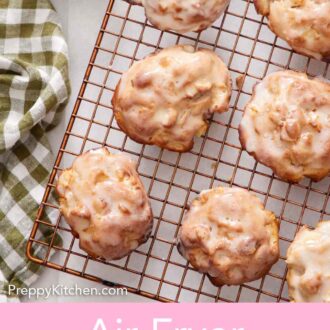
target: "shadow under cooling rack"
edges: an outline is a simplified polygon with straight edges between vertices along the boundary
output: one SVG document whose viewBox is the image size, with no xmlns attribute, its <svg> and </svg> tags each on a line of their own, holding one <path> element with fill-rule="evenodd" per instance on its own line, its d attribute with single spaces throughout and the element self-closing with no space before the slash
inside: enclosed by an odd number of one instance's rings
<svg viewBox="0 0 330 330">
<path fill-rule="evenodd" d="M 288 302 L 285 257 L 287 249 L 301 225 L 314 227 L 320 219 L 330 217 L 329 189 L 330 185 L 329 177 L 317 184 L 307 180 L 295 185 L 291 185 L 275 177 L 269 169 L 259 164 L 242 150 L 238 138 L 238 125 L 241 119 L 243 108 L 250 96 L 253 85 L 268 74 L 281 69 L 289 69 L 307 72 L 311 76 L 330 77 L 329 65 L 294 53 L 285 43 L 274 36 L 267 26 L 265 19 L 256 14 L 252 1 L 233 0 L 224 15 L 210 28 L 204 32 L 179 35 L 175 33 L 159 31 L 148 23 L 140 6 L 133 6 L 123 0 L 114 0 L 109 3 L 74 109 L 37 215 L 28 245 L 28 257 L 39 264 L 111 286 L 125 286 L 131 292 L 162 301 L 212 302 L 216 301 L 233 302 L 261 301 L 266 302 Z M 112 115 L 111 100 L 114 89 L 120 77 L 134 62 L 159 49 L 177 44 L 186 44 L 213 49 L 227 64 L 234 81 L 239 76 L 243 84 L 235 85 L 228 113 L 215 115 L 205 136 L 196 139 L 194 148 L 190 153 L 181 154 L 135 143 L 120 131 Z M 140 247 L 129 256 L 117 262 L 107 262 L 89 257 L 80 247 L 60 214 L 54 193 L 54 185 L 57 175 L 79 155 L 88 150 L 106 145 L 112 152 L 123 151 L 137 162 L 140 175 L 150 198 L 155 217 L 153 233 L 147 243 Z M 218 288 L 212 285 L 206 276 L 195 271 L 176 251 L 176 238 L 182 217 L 188 204 L 200 191 L 220 185 L 234 185 L 248 189 L 261 198 L 267 208 L 273 211 L 280 220 L 280 238 L 281 258 L 264 278 L 244 285 Z M 63 244 L 59 243 L 58 236 L 62 237 Z M 56 258 L 50 258 L 56 251 Z"/>
</svg>

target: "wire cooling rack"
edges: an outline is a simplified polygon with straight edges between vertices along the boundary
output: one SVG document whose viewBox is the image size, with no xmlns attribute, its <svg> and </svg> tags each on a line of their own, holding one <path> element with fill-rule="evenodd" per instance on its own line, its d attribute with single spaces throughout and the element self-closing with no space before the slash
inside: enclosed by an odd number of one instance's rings
<svg viewBox="0 0 330 330">
<path fill-rule="evenodd" d="M 330 177 L 314 184 L 308 179 L 292 186 L 274 176 L 271 170 L 259 164 L 241 148 L 238 138 L 238 128 L 244 106 L 249 98 L 254 84 L 271 72 L 282 69 L 290 69 L 307 72 L 311 76 L 330 77 L 330 65 L 294 53 L 287 44 L 275 37 L 267 26 L 266 19 L 256 14 L 252 0 L 232 0 L 225 14 L 207 31 L 182 35 L 170 32 L 161 32 L 147 22 L 142 8 L 120 0 L 111 0 L 109 4 L 74 108 L 29 240 L 27 253 L 29 258 L 40 264 L 114 287 L 127 287 L 128 291 L 161 301 L 212 302 L 216 301 L 233 302 L 284 302 L 289 300 L 285 279 L 287 270 L 285 264 L 286 251 L 301 224 L 314 227 L 320 219 L 330 218 Z M 112 115 L 111 100 L 114 89 L 121 75 L 134 62 L 159 49 L 180 43 L 213 49 L 228 65 L 234 82 L 237 77 L 240 84 L 235 84 L 229 113 L 215 115 L 205 136 L 196 140 L 192 152 L 181 154 L 166 151 L 152 146 L 143 146 L 132 141 L 120 131 Z M 155 217 L 153 233 L 149 241 L 121 261 L 109 262 L 91 258 L 79 247 L 69 228 L 61 217 L 53 194 L 57 175 L 81 153 L 104 145 L 114 152 L 123 151 L 136 160 L 141 178 L 149 194 Z M 178 254 L 175 243 L 181 221 L 188 203 L 202 190 L 219 185 L 233 185 L 249 189 L 264 201 L 265 206 L 276 214 L 280 221 L 280 242 L 281 258 L 264 278 L 244 285 L 218 288 L 212 285 L 206 276 L 197 272 Z M 37 235 L 40 229 L 52 230 L 52 239 L 43 240 Z M 63 236 L 63 246 L 56 245 L 56 234 Z M 52 252 L 57 252 L 56 263 L 50 259 Z M 43 252 L 35 255 L 37 248 Z M 47 222 L 46 217 L 51 218 L 52 223 Z"/>
</svg>

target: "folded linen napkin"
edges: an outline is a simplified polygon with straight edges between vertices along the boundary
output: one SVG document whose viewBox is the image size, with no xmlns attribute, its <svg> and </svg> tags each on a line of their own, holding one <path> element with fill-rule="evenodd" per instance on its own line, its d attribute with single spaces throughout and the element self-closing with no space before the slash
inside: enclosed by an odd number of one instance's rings
<svg viewBox="0 0 330 330">
<path fill-rule="evenodd" d="M 68 60 L 67 45 L 65 41 L 54 9 L 48 0 L 0 0 L 0 294 L 8 294 L 8 285 L 13 284 L 16 288 L 27 287 L 38 277 L 38 266 L 28 261 L 25 255 L 26 245 L 39 204 L 53 163 L 52 156 L 45 132 L 56 124 L 69 96 Z M 50 235 L 46 231 L 38 234 L 45 236 Z"/>
</svg>

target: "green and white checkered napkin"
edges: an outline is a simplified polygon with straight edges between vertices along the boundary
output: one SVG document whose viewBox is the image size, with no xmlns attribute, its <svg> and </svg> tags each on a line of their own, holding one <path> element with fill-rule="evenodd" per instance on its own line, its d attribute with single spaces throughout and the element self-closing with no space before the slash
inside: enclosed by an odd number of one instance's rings
<svg viewBox="0 0 330 330">
<path fill-rule="evenodd" d="M 14 284 L 17 288 L 30 285 L 37 277 L 38 266 L 28 261 L 25 256 L 26 245 L 37 209 L 42 197 L 48 176 L 52 166 L 52 156 L 45 132 L 56 124 L 67 100 L 70 90 L 68 76 L 68 62 L 67 45 L 65 41 L 54 9 L 48 0 L 0 0 L 0 294 L 8 294 L 8 284 Z M 45 236 L 48 232 L 38 233 Z"/>
</svg>

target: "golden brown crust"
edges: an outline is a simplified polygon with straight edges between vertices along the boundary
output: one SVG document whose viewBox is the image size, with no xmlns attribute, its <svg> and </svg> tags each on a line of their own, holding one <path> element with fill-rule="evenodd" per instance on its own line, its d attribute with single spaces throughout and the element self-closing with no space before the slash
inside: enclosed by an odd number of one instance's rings
<svg viewBox="0 0 330 330">
<path fill-rule="evenodd" d="M 330 23 L 330 2 L 326 0 L 254 0 L 255 6 L 258 13 L 262 15 L 267 16 L 270 29 L 278 36 L 286 41 L 298 53 L 321 60 L 330 61 L 330 30 L 328 27 Z"/>
<path fill-rule="evenodd" d="M 120 112 L 114 111 L 114 115 L 118 125 L 118 127 L 134 141 L 141 144 L 150 145 L 154 145 L 153 141 L 148 143 L 148 142 L 138 136 L 138 135 L 131 131 L 127 129 L 125 124 L 125 120 L 121 114 Z M 193 147 L 194 144 L 192 140 L 190 144 L 185 146 L 181 145 L 176 145 L 175 147 L 170 144 L 164 143 L 158 143 L 158 147 L 166 149 L 170 151 L 183 153 L 186 152 L 190 151 Z M 112 104 L 115 109 L 115 104 L 117 104 L 117 94 L 119 89 L 119 85 L 118 84 L 112 100 Z"/>
<path fill-rule="evenodd" d="M 122 77 L 116 88 L 112 101 L 115 117 L 119 126 L 130 138 L 139 143 L 154 145 L 173 151 L 182 152 L 189 151 L 193 146 L 194 136 L 200 136 L 205 133 L 208 126 L 208 120 L 214 112 L 223 112 L 228 110 L 231 92 L 231 82 L 228 70 L 222 61 L 214 52 L 205 49 L 195 50 L 190 46 L 176 46 L 158 52 L 134 64 Z"/>
<path fill-rule="evenodd" d="M 207 274 L 213 284 L 218 286 L 225 285 L 236 285 L 255 280 L 265 275 L 279 258 L 278 231 L 278 222 L 273 213 L 264 209 L 263 205 L 256 196 L 241 188 L 224 188 L 220 187 L 203 192 L 193 201 L 189 210 L 185 215 L 179 237 L 178 251 L 199 271 Z"/>
<path fill-rule="evenodd" d="M 137 173 L 133 162 L 122 154 L 113 155 L 105 148 L 89 151 L 79 156 L 74 162 L 71 168 L 64 170 L 57 181 L 56 191 L 59 198 L 60 210 L 72 230 L 73 235 L 78 238 L 80 247 L 93 257 L 98 257 L 110 260 L 114 260 L 122 258 L 148 239 L 151 231 L 153 218 L 151 208 L 146 193 Z"/>
<path fill-rule="evenodd" d="M 256 8 L 257 13 L 263 15 L 263 16 L 267 16 L 269 15 L 270 5 L 270 1 L 268 0 L 254 0 L 254 4 Z"/>
<path fill-rule="evenodd" d="M 138 0 L 138 3 L 142 5 L 145 9 L 146 15 L 151 23 L 159 29 L 162 30 L 170 30 L 178 33 L 195 32 L 201 31 L 211 26 L 214 21 L 216 21 L 225 10 L 230 0 L 193 0 L 195 1 L 187 0 Z"/>
<path fill-rule="evenodd" d="M 310 230 L 305 226 L 301 228 L 287 252 L 287 261 L 288 267 L 287 280 L 291 301 L 296 302 L 330 302 L 330 221 L 321 221 L 314 230 Z"/>
<path fill-rule="evenodd" d="M 293 183 L 298 182 L 305 177 L 310 178 L 315 181 L 319 181 L 330 173 L 330 85 L 317 79 L 311 80 L 304 74 L 291 71 L 282 71 L 270 75 L 254 87 L 252 96 L 245 108 L 243 118 L 239 127 L 239 138 L 243 148 L 259 162 L 271 168 L 280 178 Z"/>
</svg>

